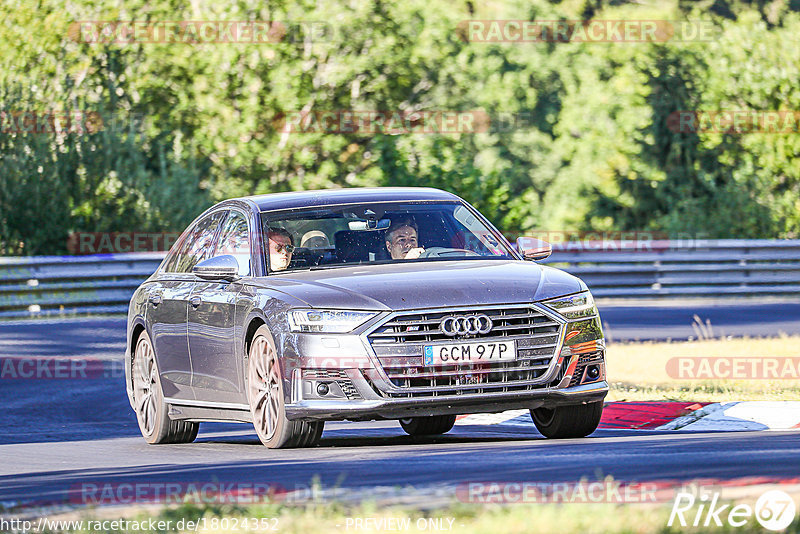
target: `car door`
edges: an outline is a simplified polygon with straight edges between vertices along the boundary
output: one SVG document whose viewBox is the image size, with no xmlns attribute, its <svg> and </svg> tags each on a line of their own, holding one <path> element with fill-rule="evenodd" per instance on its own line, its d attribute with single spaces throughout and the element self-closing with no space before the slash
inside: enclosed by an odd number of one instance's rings
<svg viewBox="0 0 800 534">
<path fill-rule="evenodd" d="M 210 281 L 197 280 L 191 295 L 188 311 L 189 348 L 193 371 L 193 386 L 197 399 L 212 402 L 234 403 L 241 402 L 241 392 L 243 388 L 243 367 L 236 351 L 236 310 L 237 298 L 243 287 L 240 282 Z M 223 225 L 213 256 L 233 255 L 239 263 L 239 276 L 251 276 L 250 230 L 247 216 L 238 210 L 231 210 Z"/>
<path fill-rule="evenodd" d="M 196 279 L 191 272 L 192 267 L 210 253 L 213 240 L 219 228 L 224 212 L 216 212 L 198 221 L 185 235 L 178 246 L 174 255 L 167 260 L 153 287 L 149 290 L 146 318 L 149 325 L 163 390 L 165 397 L 186 400 L 195 398 L 192 386 L 192 369 L 188 344 L 188 312 L 189 302 Z"/>
</svg>

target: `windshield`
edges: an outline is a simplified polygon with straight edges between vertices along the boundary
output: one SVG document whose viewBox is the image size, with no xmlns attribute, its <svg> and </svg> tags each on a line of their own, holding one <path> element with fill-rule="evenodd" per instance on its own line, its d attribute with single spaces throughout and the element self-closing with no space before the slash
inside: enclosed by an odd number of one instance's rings
<svg viewBox="0 0 800 534">
<path fill-rule="evenodd" d="M 282 213 L 262 213 L 263 234 L 268 237 L 265 248 L 270 272 L 275 272 L 395 262 L 417 262 L 442 260 L 513 259 L 512 251 L 467 207 L 457 202 L 435 203 L 379 203 L 305 209 Z"/>
</svg>

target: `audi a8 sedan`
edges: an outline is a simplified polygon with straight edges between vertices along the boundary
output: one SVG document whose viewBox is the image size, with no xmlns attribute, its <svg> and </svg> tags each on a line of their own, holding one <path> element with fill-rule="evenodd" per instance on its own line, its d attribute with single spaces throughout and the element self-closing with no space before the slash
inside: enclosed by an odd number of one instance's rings
<svg viewBox="0 0 800 534">
<path fill-rule="evenodd" d="M 199 216 L 174 243 L 155 273 L 136 290 L 130 302 L 127 327 L 126 374 L 127 393 L 143 435 L 149 444 L 193 442 L 202 421 L 235 421 L 253 424 L 260 440 L 269 448 L 314 446 L 320 439 L 325 421 L 393 419 L 410 435 L 435 435 L 450 431 L 458 415 L 528 409 L 539 432 L 548 438 L 585 437 L 597 428 L 608 389 L 604 361 L 605 345 L 597 309 L 585 283 L 562 270 L 535 263 L 552 253 L 549 243 L 521 236 L 514 247 L 483 215 L 453 193 L 427 188 L 371 188 L 270 194 L 222 201 Z"/>
</svg>

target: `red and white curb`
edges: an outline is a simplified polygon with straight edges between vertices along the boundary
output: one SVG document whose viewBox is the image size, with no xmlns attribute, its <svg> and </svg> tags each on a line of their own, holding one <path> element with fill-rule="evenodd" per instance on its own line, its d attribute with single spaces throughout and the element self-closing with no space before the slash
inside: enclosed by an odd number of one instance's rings
<svg viewBox="0 0 800 534">
<path fill-rule="evenodd" d="M 691 430 L 696 431 L 719 430 L 740 430 L 744 431 L 763 430 L 770 430 L 774 431 L 800 429 L 800 402 L 794 401 L 742 401 L 709 404 L 697 410 L 658 427 L 659 430 Z"/>
<path fill-rule="evenodd" d="M 609 402 L 605 404 L 603 415 L 598 429 L 629 429 L 715 431 L 793 430 L 800 429 L 800 401 L 742 401 L 718 403 L 665 402 Z M 515 426 L 531 426 L 532 422 L 528 410 L 512 410 L 496 414 L 475 414 L 460 416 L 455 425 L 488 425 L 499 424 Z"/>
</svg>

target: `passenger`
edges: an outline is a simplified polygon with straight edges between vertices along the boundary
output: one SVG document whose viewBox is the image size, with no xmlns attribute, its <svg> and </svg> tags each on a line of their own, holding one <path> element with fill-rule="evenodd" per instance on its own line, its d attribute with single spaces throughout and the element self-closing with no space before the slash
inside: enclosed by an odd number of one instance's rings
<svg viewBox="0 0 800 534">
<path fill-rule="evenodd" d="M 424 248 L 418 246 L 418 232 L 416 223 L 411 219 L 404 219 L 395 222 L 388 228 L 385 235 L 386 247 L 390 254 L 392 259 L 414 259 L 419 258 L 422 253 L 425 252 Z"/>
<path fill-rule="evenodd" d="M 293 239 L 290 233 L 283 228 L 275 227 L 270 227 L 268 232 L 269 252 L 269 267 L 271 271 L 281 271 L 286 269 L 291 261 L 293 250 L 294 252 Z"/>
<path fill-rule="evenodd" d="M 330 243 L 328 237 L 324 232 L 317 230 L 312 230 L 305 233 L 301 239 L 300 248 L 330 248 Z"/>
</svg>

